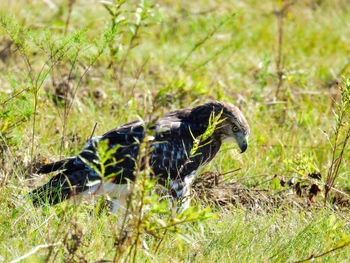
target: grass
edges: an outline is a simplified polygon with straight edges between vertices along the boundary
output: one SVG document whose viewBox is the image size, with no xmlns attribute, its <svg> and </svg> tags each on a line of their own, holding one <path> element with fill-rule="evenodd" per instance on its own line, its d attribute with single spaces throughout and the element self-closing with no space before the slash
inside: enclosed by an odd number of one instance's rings
<svg viewBox="0 0 350 263">
<path fill-rule="evenodd" d="M 284 197 L 296 201 L 283 203 L 279 206 L 250 207 L 243 203 L 222 207 L 212 206 L 217 218 L 184 225 L 175 233 L 166 233 L 157 253 L 153 253 L 160 240 L 150 235 L 143 234 L 144 242 L 137 255 L 136 261 L 167 262 L 293 262 L 322 254 L 349 242 L 349 208 L 338 208 L 329 203 L 323 208 L 324 185 L 332 159 L 332 149 L 329 141 L 334 139 L 335 116 L 341 97 L 335 82 L 349 76 L 349 49 L 350 29 L 346 25 L 350 18 L 349 6 L 345 0 L 327 1 L 296 1 L 288 7 L 283 22 L 283 43 L 281 51 L 283 81 L 277 100 L 275 96 L 279 80 L 277 69 L 279 28 L 276 13 L 282 6 L 284 1 L 126 1 L 112 16 L 102 4 L 96 1 L 1 1 L 0 8 L 2 19 L 0 51 L 0 179 L 0 261 L 7 262 L 21 257 L 36 248 L 37 252 L 25 258 L 23 262 L 92 262 L 100 260 L 112 260 L 116 250 L 114 234 L 118 232 L 117 217 L 104 212 L 98 216 L 91 204 L 76 207 L 69 202 L 53 207 L 35 208 L 21 197 L 33 187 L 41 184 L 49 178 L 32 177 L 30 172 L 34 166 L 78 153 L 90 136 L 96 122 L 96 136 L 116 126 L 153 113 L 159 115 L 170 110 L 197 105 L 211 99 L 229 101 L 240 107 L 251 126 L 250 144 L 246 153 L 241 155 L 231 144 L 225 144 L 216 158 L 203 170 L 223 173 L 241 167 L 230 180 L 242 178 L 242 185 L 249 188 L 268 189 L 270 195 L 282 189 L 278 182 L 280 178 L 301 180 L 306 179 L 295 171 L 306 174 L 314 170 L 322 173 L 321 192 L 313 205 L 292 193 Z M 347 145 L 334 187 L 349 196 L 350 189 L 349 152 Z M 349 248 L 338 249 L 314 260 L 321 262 L 346 262 L 350 257 Z M 209 206 L 194 199 L 193 205 Z"/>
</svg>

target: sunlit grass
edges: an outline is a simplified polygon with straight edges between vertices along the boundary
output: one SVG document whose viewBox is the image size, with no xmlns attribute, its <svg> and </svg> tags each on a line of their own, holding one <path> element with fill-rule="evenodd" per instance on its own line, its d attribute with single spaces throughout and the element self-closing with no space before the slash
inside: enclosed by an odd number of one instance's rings
<svg viewBox="0 0 350 263">
<path fill-rule="evenodd" d="M 56 245 L 39 249 L 37 253 L 27 258 L 27 262 L 44 262 L 49 253 L 51 261 L 112 260 L 115 252 L 111 232 L 116 226 L 117 218 L 104 212 L 100 215 L 96 214 L 92 205 L 75 208 L 70 202 L 47 208 L 34 208 L 31 203 L 21 198 L 35 185 L 40 185 L 49 178 L 30 177 L 30 165 L 36 162 L 42 163 L 77 154 L 89 138 L 96 122 L 95 135 L 100 135 L 114 127 L 144 116 L 157 97 L 161 106 L 154 114 L 160 115 L 167 111 L 196 105 L 214 99 L 229 101 L 240 107 L 251 127 L 250 144 L 246 153 L 241 155 L 229 144 L 225 144 L 216 159 L 203 170 L 224 172 L 239 168 L 236 177 L 265 176 L 246 180 L 247 185 L 278 175 L 288 178 L 296 176 L 287 161 L 295 159 L 299 154 L 313 156 L 316 165 L 325 180 L 331 160 L 331 141 L 335 123 L 334 112 L 341 97 L 334 82 L 349 74 L 349 49 L 350 29 L 347 24 L 350 18 L 349 6 L 346 0 L 328 1 L 297 1 L 289 8 L 284 21 L 282 56 L 284 75 L 281 97 L 275 101 L 274 97 L 278 81 L 276 66 L 278 42 L 278 27 L 275 13 L 281 1 L 149 1 L 150 12 L 126 58 L 121 87 L 112 59 L 110 50 L 119 47 L 117 58 L 120 62 L 128 48 L 129 38 L 133 33 L 128 22 L 135 22 L 135 14 L 128 12 L 122 15 L 128 23 L 122 24 L 114 41 L 109 44 L 96 62 L 87 70 L 89 64 L 103 42 L 103 31 L 111 28 L 112 19 L 102 4 L 95 1 L 77 1 L 73 6 L 68 32 L 64 37 L 69 1 L 1 1 L 0 14 L 11 19 L 26 31 L 18 36 L 26 39 L 27 45 L 26 53 L 35 74 L 48 69 L 45 65 L 51 48 L 60 43 L 55 40 L 68 38 L 83 29 L 82 39 L 69 42 L 72 47 L 44 80 L 38 92 L 35 136 L 32 137 L 34 106 L 33 87 L 23 53 L 13 44 L 7 49 L 10 38 L 4 28 L 0 26 L 0 179 L 0 261 L 7 262 L 24 255 L 39 245 Z M 152 262 L 291 262 L 321 254 L 340 245 L 349 239 L 349 210 L 339 210 L 283 206 L 272 211 L 254 211 L 238 205 L 219 210 L 217 218 L 183 227 L 184 236 L 167 234 L 157 254 L 145 248 L 140 249 L 139 260 L 148 258 Z M 60 106 L 52 99 L 59 85 L 69 73 L 76 93 L 70 112 L 64 118 L 64 100 Z M 350 155 L 347 149 L 335 187 L 349 196 L 350 183 L 349 166 Z M 340 249 L 321 258 L 319 262 L 345 262 L 350 256 L 349 249 Z M 138 1 L 127 1 L 122 10 L 136 10 Z M 145 238 L 147 245 L 152 248 L 159 242 L 150 236 Z M 270 181 L 260 187 L 275 190 Z M 74 62 L 76 51 L 80 54 Z M 70 251 L 76 245 L 76 251 Z"/>
</svg>

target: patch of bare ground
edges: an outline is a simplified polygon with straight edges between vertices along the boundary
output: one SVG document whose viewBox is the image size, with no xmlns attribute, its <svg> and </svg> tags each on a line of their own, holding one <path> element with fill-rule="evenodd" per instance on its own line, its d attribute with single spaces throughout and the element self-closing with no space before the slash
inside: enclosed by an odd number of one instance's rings
<svg viewBox="0 0 350 263">
<path fill-rule="evenodd" d="M 281 176 L 275 175 L 268 176 L 264 175 L 265 179 L 261 180 L 262 182 L 251 186 L 247 186 L 246 181 L 253 177 L 234 178 L 234 174 L 227 178 L 227 173 L 223 173 L 208 171 L 197 177 L 193 184 L 193 194 L 197 200 L 205 204 L 210 204 L 214 207 L 224 209 L 234 206 L 238 206 L 242 209 L 247 210 L 271 212 L 279 208 L 293 207 L 303 209 L 320 209 L 324 207 L 323 200 L 324 195 L 321 189 L 321 174 L 313 174 L 307 175 L 311 180 L 301 180 L 292 178 L 287 181 Z M 349 194 L 344 190 L 334 191 L 329 203 L 332 208 L 338 210 L 350 210 L 350 201 Z M 258 187 L 263 184 L 266 185 L 267 181 L 275 186 Z M 276 181 L 279 186 L 276 187 Z M 259 175 L 255 177 L 263 177 Z"/>
</svg>

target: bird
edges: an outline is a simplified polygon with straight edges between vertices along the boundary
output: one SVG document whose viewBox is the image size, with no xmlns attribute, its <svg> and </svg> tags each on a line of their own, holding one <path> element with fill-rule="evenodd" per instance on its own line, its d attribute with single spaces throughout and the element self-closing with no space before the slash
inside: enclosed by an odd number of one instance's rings
<svg viewBox="0 0 350 263">
<path fill-rule="evenodd" d="M 130 185 L 135 179 L 136 161 L 140 152 L 140 145 L 147 137 L 149 142 L 149 156 L 148 160 L 152 176 L 158 179 L 159 184 L 166 186 L 173 200 L 187 200 L 183 205 L 185 210 L 189 205 L 190 188 L 198 170 L 209 163 L 218 153 L 223 142 L 228 141 L 236 142 L 242 154 L 247 149 L 250 130 L 247 120 L 239 108 L 228 102 L 212 101 L 192 108 L 185 108 L 168 112 L 161 117 L 148 124 L 141 120 L 133 121 L 117 127 L 101 136 L 89 138 L 85 146 L 77 156 L 71 157 L 52 163 L 44 165 L 38 170 L 37 174 L 55 173 L 47 183 L 33 190 L 28 195 L 35 206 L 47 204 L 54 205 L 74 196 L 99 196 L 103 194 L 108 194 L 116 197 L 112 202 L 112 213 L 116 213 L 121 208 L 125 208 L 126 198 L 130 191 Z M 98 147 L 102 144 L 106 145 L 105 150 L 112 153 L 104 162 L 103 176 L 101 174 L 102 168 L 99 160 Z M 208 133 L 211 125 L 217 125 Z M 146 136 L 148 131 L 153 136 Z M 216 123 L 212 122 L 216 118 Z"/>
</svg>

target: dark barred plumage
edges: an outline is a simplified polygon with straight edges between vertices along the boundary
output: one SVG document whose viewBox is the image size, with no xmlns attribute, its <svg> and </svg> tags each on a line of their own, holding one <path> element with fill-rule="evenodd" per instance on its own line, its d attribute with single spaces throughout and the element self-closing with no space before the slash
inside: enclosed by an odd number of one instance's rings
<svg viewBox="0 0 350 263">
<path fill-rule="evenodd" d="M 229 103 L 216 101 L 193 108 L 182 109 L 165 114 L 149 127 L 150 131 L 154 133 L 150 154 L 150 162 L 154 175 L 159 177 L 159 181 L 176 191 L 175 197 L 179 198 L 188 192 L 188 185 L 197 169 L 211 161 L 218 152 L 223 141 L 230 138 L 235 139 L 243 153 L 247 147 L 247 140 L 250 131 L 249 126 L 245 118 L 238 108 Z M 128 180 L 134 180 L 135 161 L 139 152 L 139 144 L 145 136 L 144 125 L 141 121 L 134 121 L 118 127 L 97 138 L 91 138 L 79 155 L 43 166 L 37 173 L 50 173 L 56 171 L 61 171 L 45 185 L 36 189 L 29 194 L 35 204 L 42 203 L 46 201 L 51 204 L 55 204 L 76 194 L 92 191 L 90 183 L 101 179 L 98 173 L 87 164 L 97 160 L 96 148 L 101 141 L 107 142 L 109 149 L 117 147 L 112 156 L 121 161 L 106 168 L 105 176 L 115 174 L 113 184 L 120 185 L 126 184 Z M 195 155 L 189 159 L 194 139 L 204 133 L 208 126 L 210 117 L 213 112 L 215 116 L 221 114 L 222 122 L 207 141 L 202 143 L 204 146 L 199 148 Z"/>
</svg>

